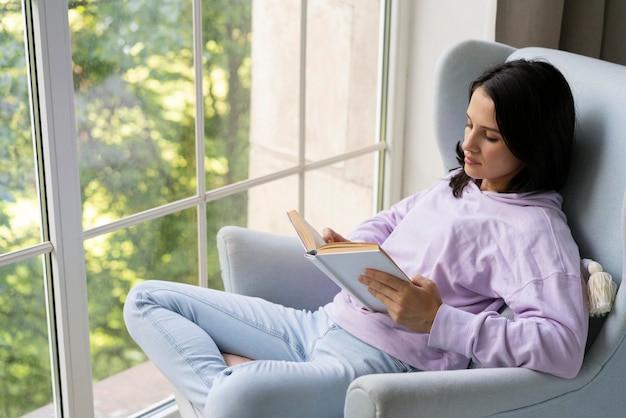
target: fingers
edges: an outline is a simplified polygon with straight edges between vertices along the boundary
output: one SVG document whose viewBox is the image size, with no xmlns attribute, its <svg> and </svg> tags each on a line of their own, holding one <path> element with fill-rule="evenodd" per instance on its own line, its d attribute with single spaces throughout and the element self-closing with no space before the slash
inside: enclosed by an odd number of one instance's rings
<svg viewBox="0 0 626 418">
<path fill-rule="evenodd" d="M 334 242 L 333 236 L 334 238 L 335 233 L 332 229 L 328 228 L 324 228 L 322 232 L 322 237 L 326 243 Z"/>
<path fill-rule="evenodd" d="M 348 240 L 330 228 L 324 228 L 322 232 L 322 237 L 326 243 L 339 242 L 344 242 Z"/>
<path fill-rule="evenodd" d="M 420 287 L 423 287 L 429 284 L 431 281 L 423 276 L 419 275 L 418 275 L 411 277 L 411 282 L 416 285 Z"/>
<path fill-rule="evenodd" d="M 381 282 L 378 281 L 369 276 L 361 275 L 358 279 L 360 283 L 368 287 L 368 292 L 382 302 L 387 308 L 388 313 L 391 315 L 391 312 L 395 309 L 396 303 L 395 299 L 399 292 Z"/>
<path fill-rule="evenodd" d="M 436 284 L 423 276 L 417 275 L 411 279 L 410 283 L 380 271 L 366 269 L 363 275 L 359 276 L 359 281 L 368 287 L 370 293 L 383 302 L 388 307 L 388 313 L 394 321 L 417 332 L 430 332 L 437 312 L 442 303 Z"/>
<path fill-rule="evenodd" d="M 394 276 L 384 272 L 376 270 L 370 269 L 365 269 L 362 275 L 359 279 L 361 282 L 380 291 L 383 287 L 387 287 L 393 290 L 398 291 L 407 285 L 406 281 L 400 279 Z M 362 276 L 363 280 L 360 280 Z"/>
<path fill-rule="evenodd" d="M 365 269 L 362 275 L 358 277 L 359 282 L 367 286 L 368 286 L 368 291 L 387 306 L 389 312 L 393 311 L 401 300 L 404 293 L 403 288 L 405 286 L 412 286 L 411 284 L 392 275 L 377 270 Z"/>
</svg>

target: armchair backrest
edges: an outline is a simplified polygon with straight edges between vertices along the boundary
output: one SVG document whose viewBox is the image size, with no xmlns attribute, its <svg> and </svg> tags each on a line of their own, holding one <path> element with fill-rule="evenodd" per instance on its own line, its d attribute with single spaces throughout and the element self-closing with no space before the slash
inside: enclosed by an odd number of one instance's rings
<svg viewBox="0 0 626 418">
<path fill-rule="evenodd" d="M 447 170 L 457 166 L 453 147 L 462 138 L 470 82 L 487 67 L 506 61 L 520 58 L 545 60 L 556 66 L 568 80 L 574 96 L 577 116 L 572 164 L 568 179 L 561 192 L 564 199 L 564 209 L 582 257 L 598 260 L 619 284 L 624 277 L 624 244 L 626 237 L 626 111 L 626 66 L 619 65 L 562 51 L 540 48 L 528 48 L 516 49 L 506 45 L 482 41 L 465 41 L 450 47 L 442 54 L 435 71 L 435 123 L 438 145 Z M 613 352 L 626 333 L 626 290 L 620 287 L 613 312 L 607 318 L 604 324 L 591 321 L 590 339 L 603 340 L 602 344 L 593 344 L 600 357 L 607 357 Z"/>
</svg>

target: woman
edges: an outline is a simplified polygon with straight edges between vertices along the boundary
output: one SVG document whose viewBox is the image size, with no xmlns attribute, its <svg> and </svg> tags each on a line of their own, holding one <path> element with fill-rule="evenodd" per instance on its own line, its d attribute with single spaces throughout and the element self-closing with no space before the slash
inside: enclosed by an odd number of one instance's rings
<svg viewBox="0 0 626 418">
<path fill-rule="evenodd" d="M 509 366 L 525 367 L 568 378 L 576 376 L 581 366 L 587 331 L 587 311 L 578 250 L 570 234 L 557 189 L 563 184 L 568 170 L 575 119 L 572 94 L 562 74 L 548 63 L 518 60 L 490 69 L 471 85 L 464 140 L 456 149 L 461 167 L 430 188 L 405 199 L 360 225 L 347 239 L 379 243 L 411 278 L 410 284 L 384 273 L 366 269 L 358 279 L 388 307 L 389 314 L 369 312 L 341 291 L 332 302 L 315 312 L 295 310 L 254 298 L 174 283 L 144 282 L 131 290 L 124 309 L 128 330 L 164 375 L 191 400 L 199 416 L 224 417 L 342 417 L 346 388 L 359 375 L 467 368 L 470 359 L 488 367 Z M 233 353 L 258 360 L 232 367 L 227 367 L 221 352 Z M 322 232 L 327 241 L 345 240 L 332 229 Z M 500 316 L 498 312 L 505 304 L 514 312 L 513 321 Z"/>
</svg>

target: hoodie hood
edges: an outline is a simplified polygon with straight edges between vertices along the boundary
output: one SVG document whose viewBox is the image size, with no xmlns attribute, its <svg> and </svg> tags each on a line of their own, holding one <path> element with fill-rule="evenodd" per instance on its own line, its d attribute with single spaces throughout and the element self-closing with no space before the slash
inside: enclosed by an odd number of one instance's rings
<svg viewBox="0 0 626 418">
<path fill-rule="evenodd" d="M 560 211 L 562 207 L 562 197 L 557 191 L 536 191 L 538 192 L 515 193 L 481 192 L 486 196 L 492 199 L 497 200 L 502 202 L 519 206 L 533 206 L 556 210 Z"/>
<path fill-rule="evenodd" d="M 480 190 L 479 186 L 470 181 L 466 187 L 465 193 L 469 190 L 495 202 L 522 207 L 533 207 L 542 209 L 549 212 L 567 222 L 567 218 L 562 209 L 563 198 L 557 191 L 542 191 L 519 193 L 505 193 Z"/>
<path fill-rule="evenodd" d="M 485 196 L 497 201 L 518 206 L 532 206 L 561 211 L 563 199 L 559 193 L 553 190 L 540 191 L 520 193 L 503 193 L 488 191 L 482 191 L 476 183 L 471 180 L 465 188 L 471 188 Z M 447 180 L 456 173 L 456 171 L 449 174 L 446 178 Z"/>
</svg>

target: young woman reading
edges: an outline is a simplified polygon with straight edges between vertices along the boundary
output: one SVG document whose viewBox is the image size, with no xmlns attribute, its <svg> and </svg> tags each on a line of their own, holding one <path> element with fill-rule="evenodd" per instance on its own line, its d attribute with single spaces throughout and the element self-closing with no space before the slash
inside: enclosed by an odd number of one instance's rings
<svg viewBox="0 0 626 418">
<path fill-rule="evenodd" d="M 175 283 L 147 281 L 131 289 L 124 309 L 128 331 L 166 377 L 190 399 L 199 417 L 342 417 L 346 390 L 351 381 L 361 375 L 376 373 L 399 373 L 466 368 L 471 360 L 488 367 L 514 366 L 530 368 L 566 378 L 575 377 L 581 366 L 587 333 L 588 315 L 578 249 L 568 227 L 558 192 L 568 173 L 575 119 L 573 96 L 563 75 L 547 62 L 517 60 L 490 69 L 471 84 L 464 139 L 456 148 L 460 167 L 425 191 L 418 192 L 361 224 L 346 238 L 379 243 L 412 279 L 412 284 L 367 268 L 358 279 L 388 307 L 388 314 L 370 312 L 341 291 L 332 302 L 314 312 L 291 309 L 256 298 Z M 256 360 L 231 367 L 224 360 L 223 351 Z M 329 228 L 322 233 L 327 241 L 346 240 Z M 497 313 L 506 304 L 514 314 L 512 321 Z"/>
</svg>

